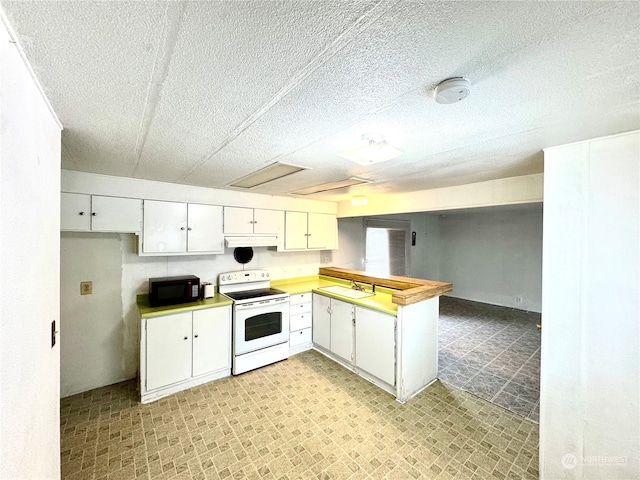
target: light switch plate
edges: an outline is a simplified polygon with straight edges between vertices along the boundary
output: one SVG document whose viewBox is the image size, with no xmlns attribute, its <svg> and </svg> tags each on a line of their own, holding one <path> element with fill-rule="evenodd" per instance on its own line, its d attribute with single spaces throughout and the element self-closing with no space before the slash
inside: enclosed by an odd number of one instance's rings
<svg viewBox="0 0 640 480">
<path fill-rule="evenodd" d="M 92 281 L 85 281 L 80 283 L 80 291 L 81 295 L 88 295 L 92 294 Z"/>
</svg>

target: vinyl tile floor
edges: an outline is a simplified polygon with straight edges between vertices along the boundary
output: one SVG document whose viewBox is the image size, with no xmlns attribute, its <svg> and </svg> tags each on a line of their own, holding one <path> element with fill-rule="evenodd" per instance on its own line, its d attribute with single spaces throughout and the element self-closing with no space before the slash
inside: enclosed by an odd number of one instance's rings
<svg viewBox="0 0 640 480">
<path fill-rule="evenodd" d="M 281 362 L 234 377 L 226 378 L 178 393 L 146 405 L 138 403 L 135 381 L 129 381 L 64 398 L 61 402 L 61 461 L 62 477 L 69 480 L 162 479 L 449 479 L 538 479 L 538 425 L 457 388 L 436 382 L 405 404 L 315 351 L 307 351 Z"/>
<path fill-rule="evenodd" d="M 460 388 L 539 423 L 540 371 L 540 334 L 536 327 L 541 317 L 539 313 L 530 312 L 449 297 L 440 297 L 439 349 L 439 379 L 446 384 Z"/>
</svg>

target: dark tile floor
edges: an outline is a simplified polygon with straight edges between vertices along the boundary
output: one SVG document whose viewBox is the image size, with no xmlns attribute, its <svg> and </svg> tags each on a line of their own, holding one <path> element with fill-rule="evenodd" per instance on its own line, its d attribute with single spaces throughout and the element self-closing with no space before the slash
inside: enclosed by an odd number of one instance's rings
<svg viewBox="0 0 640 480">
<path fill-rule="evenodd" d="M 443 382 L 471 393 L 539 423 L 540 334 L 535 325 L 540 322 L 540 314 L 448 297 L 441 297 L 440 306 L 439 359 L 439 379 Z"/>
</svg>

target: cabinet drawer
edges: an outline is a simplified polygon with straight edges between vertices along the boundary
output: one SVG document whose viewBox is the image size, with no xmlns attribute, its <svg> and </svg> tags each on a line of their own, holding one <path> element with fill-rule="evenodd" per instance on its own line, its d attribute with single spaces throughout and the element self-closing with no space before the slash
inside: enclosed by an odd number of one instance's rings
<svg viewBox="0 0 640 480">
<path fill-rule="evenodd" d="M 290 305 L 296 305 L 304 303 L 311 302 L 312 300 L 312 295 L 309 291 L 308 293 L 304 293 L 292 295 L 290 297 Z"/>
<path fill-rule="evenodd" d="M 290 348 L 292 348 L 307 343 L 311 343 L 312 337 L 311 328 L 306 328 L 306 329 L 295 331 L 290 334 Z"/>
<path fill-rule="evenodd" d="M 290 316 L 297 315 L 304 313 L 311 313 L 312 309 L 312 305 L 311 301 L 306 303 L 296 304 L 290 304 Z"/>
<path fill-rule="evenodd" d="M 310 328 L 312 325 L 312 316 L 310 312 L 301 314 L 297 315 L 290 316 L 290 330 L 291 332 L 299 330 L 306 328 Z"/>
</svg>

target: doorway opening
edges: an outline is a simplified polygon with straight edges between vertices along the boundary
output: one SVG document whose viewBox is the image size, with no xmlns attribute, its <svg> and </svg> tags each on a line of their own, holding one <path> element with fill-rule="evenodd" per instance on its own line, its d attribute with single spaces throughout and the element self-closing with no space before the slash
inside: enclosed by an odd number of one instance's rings
<svg viewBox="0 0 640 480">
<path fill-rule="evenodd" d="M 410 223 L 406 221 L 397 221 L 373 219 L 367 219 L 365 223 L 365 272 L 386 275 L 406 276 L 408 243 L 410 228 Z"/>
</svg>

